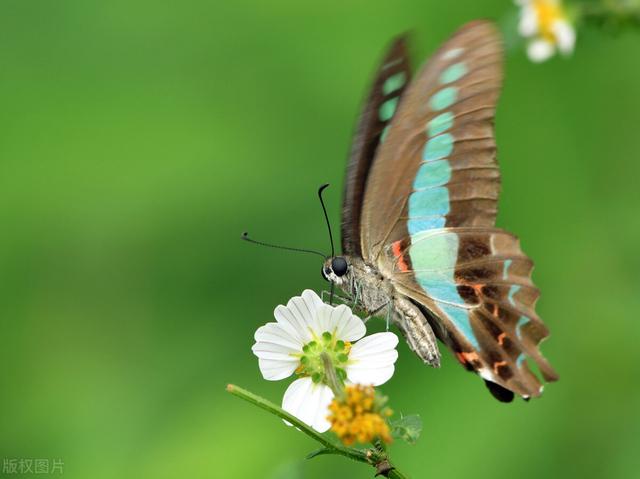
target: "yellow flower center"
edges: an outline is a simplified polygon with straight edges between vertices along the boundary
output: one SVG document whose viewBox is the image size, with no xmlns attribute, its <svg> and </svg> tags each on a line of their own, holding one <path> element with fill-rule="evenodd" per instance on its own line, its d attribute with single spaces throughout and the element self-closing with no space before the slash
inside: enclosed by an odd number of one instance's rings
<svg viewBox="0 0 640 479">
<path fill-rule="evenodd" d="M 306 377 L 310 377 L 315 384 L 325 383 L 326 372 L 322 357 L 323 353 L 328 356 L 335 369 L 338 378 L 342 383 L 346 378 L 346 367 L 349 359 L 349 355 L 351 348 L 351 343 L 337 339 L 336 335 L 330 332 L 326 331 L 319 337 L 313 334 L 313 340 L 303 346 L 302 353 L 295 355 L 299 358 L 300 363 L 295 372 L 299 376 Z"/>
<path fill-rule="evenodd" d="M 539 29 L 541 36 L 552 43 L 556 43 L 556 37 L 552 29 L 552 25 L 557 21 L 566 19 L 566 15 L 559 1 L 551 0 L 534 0 L 533 5 L 538 19 Z"/>
<path fill-rule="evenodd" d="M 377 400 L 373 386 L 351 385 L 345 388 L 346 398 L 342 401 L 335 398 L 329 406 L 330 414 L 327 418 L 331 424 L 331 429 L 345 445 L 351 445 L 355 442 L 372 443 L 376 438 L 388 443 L 392 442 L 389 425 L 386 418 L 392 415 L 392 411 Z"/>
</svg>

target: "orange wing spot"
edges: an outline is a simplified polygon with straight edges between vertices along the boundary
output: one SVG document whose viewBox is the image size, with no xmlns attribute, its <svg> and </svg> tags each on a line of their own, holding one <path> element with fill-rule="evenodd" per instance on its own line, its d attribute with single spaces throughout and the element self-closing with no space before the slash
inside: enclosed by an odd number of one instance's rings
<svg viewBox="0 0 640 479">
<path fill-rule="evenodd" d="M 397 263 L 399 268 L 403 273 L 409 270 L 409 268 L 403 256 L 401 244 L 402 240 L 399 240 L 392 243 L 392 251 L 394 255 L 397 259 Z"/>
<path fill-rule="evenodd" d="M 458 359 L 464 364 L 468 362 L 478 361 L 480 359 L 477 353 L 475 352 L 459 352 L 461 353 L 457 353 Z"/>
<path fill-rule="evenodd" d="M 401 240 L 399 240 L 392 243 L 392 251 L 395 257 L 397 257 L 401 256 Z"/>
<path fill-rule="evenodd" d="M 507 336 L 505 332 L 503 332 L 498 336 L 497 341 L 498 339 L 498 344 L 502 346 L 504 343 L 504 341 Z"/>
<path fill-rule="evenodd" d="M 493 370 L 496 375 L 498 375 L 498 370 L 500 367 L 507 366 L 507 361 L 502 361 L 498 362 L 495 362 L 493 366 Z"/>
<path fill-rule="evenodd" d="M 493 307 L 493 317 L 494 315 L 497 319 L 499 316 L 499 308 L 497 304 L 494 304 Z"/>
</svg>

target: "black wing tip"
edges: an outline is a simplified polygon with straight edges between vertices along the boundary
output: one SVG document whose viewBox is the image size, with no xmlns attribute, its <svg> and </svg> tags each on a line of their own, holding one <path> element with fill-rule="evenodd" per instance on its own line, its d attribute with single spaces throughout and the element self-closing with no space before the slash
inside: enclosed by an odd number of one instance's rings
<svg viewBox="0 0 640 479">
<path fill-rule="evenodd" d="M 390 45 L 399 45 L 403 46 L 403 47 L 407 45 L 410 37 L 413 36 L 412 30 L 406 30 L 395 35 L 391 38 Z"/>
<path fill-rule="evenodd" d="M 411 31 L 407 30 L 400 33 L 392 37 L 390 41 L 387 44 L 384 60 L 381 65 L 383 67 L 390 62 L 396 63 L 396 62 L 400 63 L 405 62 L 408 66 L 409 58 L 409 50 L 410 38 L 414 36 Z"/>
<path fill-rule="evenodd" d="M 496 399 L 501 402 L 508 403 L 512 402 L 515 396 L 514 392 L 511 391 L 498 384 L 491 381 L 485 380 L 485 384 L 492 395 Z"/>
</svg>

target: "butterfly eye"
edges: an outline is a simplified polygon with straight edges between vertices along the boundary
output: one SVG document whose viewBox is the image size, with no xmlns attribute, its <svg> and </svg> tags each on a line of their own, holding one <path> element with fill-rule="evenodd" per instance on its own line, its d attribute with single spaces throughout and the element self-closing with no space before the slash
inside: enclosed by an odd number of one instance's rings
<svg viewBox="0 0 640 479">
<path fill-rule="evenodd" d="M 329 281 L 329 275 L 331 274 L 331 270 L 327 267 L 323 266 L 321 269 L 321 273 L 323 278 L 328 281 Z"/>
<path fill-rule="evenodd" d="M 336 257 L 332 259 L 331 265 L 334 273 L 339 277 L 340 277 L 346 274 L 348 267 L 347 261 L 342 257 Z"/>
</svg>

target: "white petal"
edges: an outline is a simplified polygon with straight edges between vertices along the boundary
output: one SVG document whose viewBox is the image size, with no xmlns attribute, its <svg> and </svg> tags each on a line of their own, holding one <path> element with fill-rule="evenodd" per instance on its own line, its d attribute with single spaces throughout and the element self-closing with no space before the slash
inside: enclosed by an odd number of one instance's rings
<svg viewBox="0 0 640 479">
<path fill-rule="evenodd" d="M 265 342 L 257 342 L 252 347 L 252 351 L 258 358 L 265 359 L 279 360 L 286 361 L 290 359 L 295 362 L 298 358 L 294 356 L 295 352 L 284 346 L 277 344 Z"/>
<path fill-rule="evenodd" d="M 298 366 L 299 362 L 282 361 L 259 358 L 259 367 L 264 379 L 274 381 L 284 379 L 292 375 Z"/>
<path fill-rule="evenodd" d="M 554 52 L 554 48 L 553 44 L 545 40 L 539 39 L 531 42 L 528 47 L 527 52 L 530 60 L 537 63 L 542 62 L 548 59 L 552 56 Z"/>
<path fill-rule="evenodd" d="M 305 290 L 301 296 L 297 296 L 290 299 L 286 306 L 279 305 L 274 311 L 274 315 L 281 327 L 302 344 L 308 343 L 312 338 L 311 330 L 315 324 L 317 315 L 317 311 L 323 304 L 317 294 L 310 290 Z"/>
<path fill-rule="evenodd" d="M 538 33 L 539 28 L 538 17 L 535 10 L 532 6 L 524 6 L 522 10 L 518 27 L 518 30 L 521 36 L 525 37 L 529 37 L 534 35 Z"/>
<path fill-rule="evenodd" d="M 276 323 L 267 323 L 256 331 L 255 336 L 256 342 L 252 347 L 252 351 L 259 359 L 259 368 L 264 378 L 268 380 L 278 380 L 283 379 L 291 375 L 299 365 L 299 358 L 294 355 L 301 352 L 301 346 Z"/>
<path fill-rule="evenodd" d="M 357 315 L 353 314 L 352 310 L 345 305 L 341 305 L 333 309 L 331 318 L 336 322 L 336 335 L 338 339 L 352 342 L 361 339 L 366 333 L 366 327 L 363 321 Z"/>
<path fill-rule="evenodd" d="M 558 48 L 563 54 L 567 55 L 572 53 L 574 48 L 576 36 L 574 29 L 566 20 L 556 20 L 551 26 L 552 31 L 556 37 Z"/>
<path fill-rule="evenodd" d="M 353 345 L 349 355 L 349 363 L 346 368 L 347 377 L 350 382 L 376 386 L 383 384 L 391 378 L 394 372 L 394 364 L 397 360 L 398 354 L 395 348 L 398 343 L 398 338 L 394 333 L 386 332 L 374 334 L 363 339 Z"/>
<path fill-rule="evenodd" d="M 303 344 L 290 334 L 277 323 L 272 322 L 259 327 L 253 338 L 258 342 L 268 342 L 277 344 L 288 348 L 291 350 L 301 351 Z"/>
<path fill-rule="evenodd" d="M 347 368 L 347 377 L 349 382 L 357 384 L 376 386 L 384 384 L 393 376 L 395 369 L 393 365 L 381 368 L 378 367 L 369 369 L 365 368 Z"/>
<path fill-rule="evenodd" d="M 391 332 L 381 332 L 370 335 L 354 344 L 351 350 L 350 358 L 355 359 L 361 356 L 366 356 L 371 354 L 375 354 L 389 350 L 393 350 L 397 345 L 399 341 L 397 335 Z"/>
<path fill-rule="evenodd" d="M 310 377 L 298 379 L 291 384 L 286 391 L 283 399 L 282 408 L 319 432 L 325 432 L 330 428 L 330 424 L 326 417 L 329 415 L 329 406 L 333 398 L 333 393 L 329 387 L 323 384 L 314 384 Z"/>
<path fill-rule="evenodd" d="M 326 331 L 333 332 L 334 324 L 331 318 L 333 309 L 335 309 L 332 306 L 325 304 L 317 310 L 317 314 L 315 326 L 315 331 L 318 336 Z"/>
<path fill-rule="evenodd" d="M 310 310 L 314 312 L 319 308 L 325 304 L 315 291 L 307 289 L 308 290 L 304 290 L 301 296 L 307 305 Z"/>
<path fill-rule="evenodd" d="M 356 341 L 361 338 L 366 334 L 366 327 L 363 321 L 357 315 L 353 314 L 352 310 L 345 305 L 340 305 L 336 307 L 328 305 L 318 311 L 318 321 L 322 331 L 317 331 L 320 333 L 327 331 L 334 333 L 338 339 L 351 342 Z"/>
</svg>

